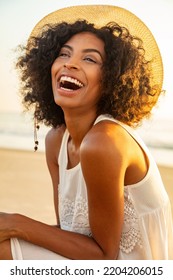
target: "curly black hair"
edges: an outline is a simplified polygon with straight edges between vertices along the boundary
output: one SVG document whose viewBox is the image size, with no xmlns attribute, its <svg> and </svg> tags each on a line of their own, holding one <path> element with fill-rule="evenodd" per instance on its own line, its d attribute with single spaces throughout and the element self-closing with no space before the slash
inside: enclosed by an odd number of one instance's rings
<svg viewBox="0 0 173 280">
<path fill-rule="evenodd" d="M 106 58 L 103 64 L 102 94 L 98 104 L 98 115 L 103 114 L 109 114 L 118 120 L 132 126 L 137 125 L 145 117 L 149 116 L 152 108 L 156 103 L 160 94 L 160 88 L 156 85 L 152 86 L 152 77 L 150 65 L 150 61 L 145 61 L 145 51 L 142 42 L 139 38 L 133 37 L 129 32 L 127 28 L 119 26 L 116 22 L 110 23 L 103 27 L 98 29 L 92 24 L 82 19 L 82 21 L 77 21 L 71 24 L 64 22 L 53 26 L 47 25 L 41 35 L 37 37 L 31 37 L 27 45 L 21 49 L 25 52 L 18 58 L 16 66 L 20 71 L 22 83 L 21 88 L 21 93 L 23 97 L 23 103 L 28 110 L 33 105 L 35 105 L 34 115 L 38 122 L 44 122 L 45 125 L 56 127 L 65 123 L 63 110 L 55 103 L 52 90 L 51 79 L 51 67 L 54 61 L 57 57 L 63 45 L 74 35 L 81 32 L 90 32 L 94 34 L 104 42 Z"/>
</svg>

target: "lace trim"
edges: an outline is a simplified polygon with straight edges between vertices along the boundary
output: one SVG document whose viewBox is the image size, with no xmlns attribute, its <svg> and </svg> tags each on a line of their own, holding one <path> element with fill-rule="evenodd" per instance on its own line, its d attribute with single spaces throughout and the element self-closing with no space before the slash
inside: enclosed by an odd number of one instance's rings
<svg viewBox="0 0 173 280">
<path fill-rule="evenodd" d="M 81 196 L 76 199 L 75 201 L 71 201 L 71 200 L 67 198 L 63 198 L 60 194 L 59 196 L 59 210 L 60 218 L 61 228 L 67 229 L 72 231 L 84 234 L 90 236 L 91 234 L 89 223 L 88 214 L 88 205 L 87 200 L 81 197 Z"/>
<path fill-rule="evenodd" d="M 91 236 L 91 232 L 89 224 L 88 213 L 88 203 L 86 199 L 80 196 L 74 201 L 67 198 L 63 198 L 59 192 L 59 211 L 61 228 L 72 231 Z M 132 202 L 129 197 L 125 196 L 124 209 L 124 221 L 123 230 L 121 236 L 119 249 L 123 252 L 128 254 L 128 253 L 132 252 L 136 245 L 142 247 L 142 240 L 139 227 L 138 218 Z"/>
<path fill-rule="evenodd" d="M 123 230 L 120 241 L 120 250 L 124 251 L 123 252 L 128 254 L 128 253 L 132 252 L 132 251 L 136 245 L 140 245 L 138 246 L 142 247 L 142 240 L 139 228 L 138 218 L 134 207 L 129 197 L 125 197 L 124 208 L 124 223 Z"/>
</svg>

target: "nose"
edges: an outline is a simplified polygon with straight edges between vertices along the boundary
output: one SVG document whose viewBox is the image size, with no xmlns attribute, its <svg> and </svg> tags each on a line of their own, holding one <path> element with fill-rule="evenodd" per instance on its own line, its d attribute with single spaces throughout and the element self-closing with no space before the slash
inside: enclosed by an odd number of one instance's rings
<svg viewBox="0 0 173 280">
<path fill-rule="evenodd" d="M 71 63 L 65 63 L 64 66 L 66 68 L 69 70 L 72 69 L 79 69 L 79 66 L 77 64 Z"/>
</svg>

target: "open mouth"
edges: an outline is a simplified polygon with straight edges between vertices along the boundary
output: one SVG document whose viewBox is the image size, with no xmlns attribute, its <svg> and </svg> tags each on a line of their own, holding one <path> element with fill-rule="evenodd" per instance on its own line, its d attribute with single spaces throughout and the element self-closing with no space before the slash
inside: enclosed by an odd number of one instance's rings
<svg viewBox="0 0 173 280">
<path fill-rule="evenodd" d="M 77 90 L 83 87 L 85 85 L 81 83 L 81 82 L 74 78 L 66 76 L 61 76 L 59 83 L 60 83 L 60 88 L 63 89 L 71 91 Z"/>
</svg>

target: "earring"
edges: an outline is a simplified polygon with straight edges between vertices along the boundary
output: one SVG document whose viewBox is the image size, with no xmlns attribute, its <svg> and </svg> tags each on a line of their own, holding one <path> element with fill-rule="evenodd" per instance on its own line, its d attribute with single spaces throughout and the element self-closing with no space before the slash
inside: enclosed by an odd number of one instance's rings
<svg viewBox="0 0 173 280">
<path fill-rule="evenodd" d="M 39 131 L 40 126 L 38 124 L 36 116 L 34 116 L 34 142 L 35 144 L 34 149 L 35 153 L 38 149 L 39 141 L 38 143 L 37 133 L 38 129 Z"/>
</svg>

